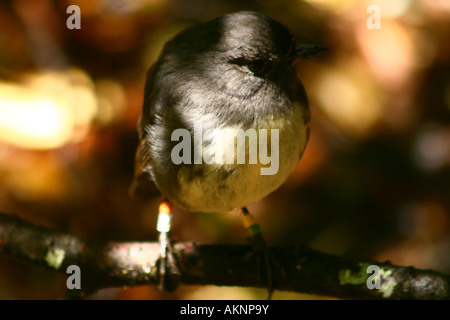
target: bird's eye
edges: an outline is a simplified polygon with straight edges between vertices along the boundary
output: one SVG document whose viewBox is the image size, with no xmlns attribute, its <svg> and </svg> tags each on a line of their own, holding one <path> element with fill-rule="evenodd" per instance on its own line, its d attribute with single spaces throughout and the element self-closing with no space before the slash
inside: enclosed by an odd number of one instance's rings
<svg viewBox="0 0 450 320">
<path fill-rule="evenodd" d="M 268 59 L 259 58 L 257 59 L 250 59 L 242 57 L 230 60 L 230 63 L 238 65 L 242 67 L 245 67 L 251 72 L 255 75 L 260 75 L 267 71 L 270 63 Z"/>
<path fill-rule="evenodd" d="M 266 69 L 268 65 L 268 63 L 266 60 L 262 59 L 259 59 L 251 61 L 247 64 L 248 69 L 253 73 L 253 74 L 258 75 L 263 73 Z"/>
</svg>

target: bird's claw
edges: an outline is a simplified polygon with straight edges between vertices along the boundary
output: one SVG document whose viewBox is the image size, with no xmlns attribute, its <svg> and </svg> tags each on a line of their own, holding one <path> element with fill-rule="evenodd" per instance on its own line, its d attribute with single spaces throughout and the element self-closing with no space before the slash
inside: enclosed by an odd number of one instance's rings
<svg viewBox="0 0 450 320">
<path fill-rule="evenodd" d="M 180 281 L 181 273 L 176 255 L 170 240 L 167 234 L 161 232 L 160 237 L 161 254 L 157 262 L 158 269 L 157 273 L 159 285 L 159 289 L 162 291 L 167 291 L 171 292 L 175 291 L 178 286 Z"/>
</svg>

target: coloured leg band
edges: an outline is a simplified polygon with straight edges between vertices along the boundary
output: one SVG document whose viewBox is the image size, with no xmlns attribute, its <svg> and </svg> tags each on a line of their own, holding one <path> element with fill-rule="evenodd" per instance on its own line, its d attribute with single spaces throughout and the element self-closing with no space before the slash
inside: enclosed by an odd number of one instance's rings
<svg viewBox="0 0 450 320">
<path fill-rule="evenodd" d="M 251 235 L 254 236 L 258 234 L 261 234 L 261 230 L 259 225 L 251 214 L 247 211 L 243 211 L 243 213 L 241 216 L 241 220 L 245 228 L 248 229 Z"/>
<path fill-rule="evenodd" d="M 164 201 L 160 204 L 159 209 L 159 211 L 157 223 L 157 231 L 162 233 L 165 232 L 169 232 L 171 228 L 172 212 L 172 206 L 169 202 L 165 201 Z"/>
<path fill-rule="evenodd" d="M 252 225 L 247 229 L 250 231 L 251 235 L 255 236 L 256 235 L 261 234 L 261 230 L 259 224 L 256 223 Z"/>
</svg>

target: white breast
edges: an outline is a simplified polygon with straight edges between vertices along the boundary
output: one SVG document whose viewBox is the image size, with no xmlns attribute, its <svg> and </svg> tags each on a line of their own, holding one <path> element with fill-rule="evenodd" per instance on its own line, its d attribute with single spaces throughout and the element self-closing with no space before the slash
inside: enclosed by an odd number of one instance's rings
<svg viewBox="0 0 450 320">
<path fill-rule="evenodd" d="M 203 174 L 196 176 L 192 176 L 192 167 L 188 166 L 182 167 L 178 174 L 178 182 L 181 188 L 176 199 L 171 199 L 189 211 L 214 212 L 228 212 L 246 206 L 259 200 L 279 187 L 288 177 L 295 168 L 307 143 L 307 130 L 301 106 L 297 106 L 291 110 L 291 114 L 278 119 L 269 119 L 255 123 L 251 129 L 255 130 L 258 141 L 262 139 L 260 129 L 265 130 L 268 134 L 267 144 L 250 149 L 247 142 L 245 152 L 245 163 L 239 165 L 236 152 L 233 159 L 228 158 L 228 164 L 224 150 L 235 150 L 235 138 L 238 129 L 245 130 L 249 128 L 227 127 L 217 128 L 216 133 L 211 132 L 206 137 L 209 142 L 203 145 L 203 153 L 211 156 L 215 161 L 210 164 L 203 163 Z M 272 161 L 268 164 L 261 163 L 259 156 L 262 148 L 270 148 L 277 136 L 269 134 L 275 129 L 278 133 L 278 156 L 275 151 L 271 155 Z M 249 163 L 254 156 L 254 152 L 258 152 L 256 165 Z M 224 138 L 223 131 L 228 133 Z M 217 161 L 220 157 L 224 161 Z M 219 165 L 215 162 L 224 162 Z M 278 160 L 278 165 L 273 161 Z M 195 167 L 201 164 L 194 164 Z"/>
</svg>

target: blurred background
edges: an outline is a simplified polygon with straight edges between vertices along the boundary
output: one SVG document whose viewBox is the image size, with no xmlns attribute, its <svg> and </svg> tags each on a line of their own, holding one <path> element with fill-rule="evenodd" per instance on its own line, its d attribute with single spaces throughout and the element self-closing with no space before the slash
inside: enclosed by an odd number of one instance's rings
<svg viewBox="0 0 450 320">
<path fill-rule="evenodd" d="M 0 4 L 0 211 L 13 214 L 36 224 L 89 239 L 156 241 L 155 227 L 158 199 L 147 201 L 129 199 L 127 190 L 133 176 L 134 154 L 137 144 L 136 124 L 142 105 L 145 74 L 166 41 L 185 27 L 234 11 L 253 10 L 267 14 L 287 25 L 299 42 L 323 44 L 330 47 L 330 51 L 299 62 L 296 68 L 309 96 L 312 115 L 311 139 L 303 158 L 292 176 L 280 189 L 248 209 L 256 214 L 269 245 L 307 245 L 325 252 L 353 258 L 369 258 L 450 273 L 450 2 L 445 0 L 281 0 L 277 1 L 197 0 L 3 0 Z M 0 255 L 0 299 L 58 299 L 65 292 L 66 278 Z M 190 213 L 176 209 L 173 233 L 176 240 L 194 240 L 200 243 L 247 243 L 247 233 L 236 216 Z M 266 291 L 246 288 L 203 286 L 182 286 L 174 293 L 160 293 L 155 286 L 101 289 L 90 299 L 266 299 Z M 81 29 L 68 30 L 66 8 L 73 3 L 81 8 Z M 377 4 L 381 14 L 380 29 L 368 28 L 371 15 L 366 9 Z M 274 299 L 314 299 L 319 297 L 275 291 Z"/>
</svg>

